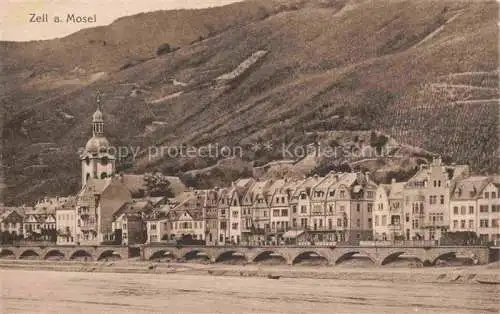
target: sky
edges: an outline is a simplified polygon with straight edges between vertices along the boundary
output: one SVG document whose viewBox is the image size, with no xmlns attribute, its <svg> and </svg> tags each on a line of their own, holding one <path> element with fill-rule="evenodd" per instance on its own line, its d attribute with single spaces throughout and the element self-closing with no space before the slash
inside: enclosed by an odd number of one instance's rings
<svg viewBox="0 0 500 314">
<path fill-rule="evenodd" d="M 136 14 L 142 12 L 186 8 L 200 8 L 218 6 L 240 1 L 242 0 L 0 0 L 0 41 L 24 41 L 50 39 L 65 36 L 84 28 L 110 24 L 119 17 Z M 96 15 L 96 22 L 84 24 L 66 23 L 66 18 L 69 13 L 78 16 L 91 16 Z M 33 13 L 42 16 L 45 12 L 49 22 L 30 22 Z M 63 22 L 59 23 L 53 22 L 56 16 L 63 17 Z"/>
</svg>

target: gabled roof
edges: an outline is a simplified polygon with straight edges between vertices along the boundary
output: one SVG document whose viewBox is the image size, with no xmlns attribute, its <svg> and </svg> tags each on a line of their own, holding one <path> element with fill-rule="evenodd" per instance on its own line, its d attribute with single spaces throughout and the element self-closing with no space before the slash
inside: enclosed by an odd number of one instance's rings
<svg viewBox="0 0 500 314">
<path fill-rule="evenodd" d="M 14 216 L 17 216 L 21 218 L 22 220 L 23 216 L 23 215 L 15 210 L 16 209 L 11 209 L 13 210 L 8 210 L 0 214 L 0 222 L 7 220 L 7 221 Z"/>
<path fill-rule="evenodd" d="M 119 176 L 124 184 L 131 193 L 135 194 L 142 190 L 146 191 L 147 188 L 145 183 L 143 174 L 139 175 L 135 174 L 120 174 Z M 170 182 L 170 188 L 174 195 L 177 195 L 181 193 L 189 190 L 182 182 L 179 177 L 175 176 L 164 176 Z"/>
<path fill-rule="evenodd" d="M 297 195 L 303 192 L 305 192 L 309 195 L 311 189 L 323 179 L 323 177 L 315 176 L 311 176 L 313 177 L 308 177 L 303 180 L 301 184 L 297 186 L 293 195 Z"/>
<path fill-rule="evenodd" d="M 485 176 L 473 176 L 457 181 L 457 182 L 451 194 L 451 200 L 466 200 L 475 199 L 479 197 L 484 189 L 488 184 L 492 182 L 492 178 Z"/>
<path fill-rule="evenodd" d="M 135 201 L 124 203 L 113 215 L 115 219 L 121 215 L 124 214 L 128 215 L 129 214 L 138 214 L 142 212 L 146 212 L 152 209 L 152 204 L 150 201 L 144 200 L 137 201 L 133 200 Z"/>
<path fill-rule="evenodd" d="M 403 194 L 405 183 L 403 182 L 396 182 L 391 184 L 389 198 L 392 199 L 401 199 L 403 198 Z"/>
</svg>

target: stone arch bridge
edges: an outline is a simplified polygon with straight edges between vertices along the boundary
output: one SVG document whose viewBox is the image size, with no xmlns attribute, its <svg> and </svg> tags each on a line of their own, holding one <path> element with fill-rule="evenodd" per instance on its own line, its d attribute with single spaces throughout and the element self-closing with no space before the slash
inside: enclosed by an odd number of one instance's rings
<svg viewBox="0 0 500 314">
<path fill-rule="evenodd" d="M 401 256 L 414 258 L 418 259 L 424 263 L 434 264 L 437 260 L 452 256 L 464 257 L 478 260 L 478 264 L 486 264 L 489 260 L 489 251 L 487 247 L 477 246 L 469 246 L 465 247 L 457 246 L 435 247 L 318 247 L 311 246 L 305 247 L 276 246 L 262 247 L 229 246 L 225 247 L 207 246 L 143 246 L 141 250 L 142 258 L 146 260 L 153 260 L 165 257 L 188 259 L 198 257 L 202 257 L 213 262 L 217 262 L 235 257 L 246 260 L 248 262 L 253 262 L 273 256 L 284 260 L 287 264 L 292 265 L 304 258 L 312 256 L 326 260 L 328 264 L 333 265 L 341 263 L 346 260 L 356 256 L 363 256 L 371 260 L 374 264 L 381 265 L 387 264 Z"/>
<path fill-rule="evenodd" d="M 0 258 L 31 259 L 47 260 L 51 259 L 64 260 L 82 260 L 93 261 L 104 260 L 112 257 L 124 259 L 135 256 L 133 255 L 139 256 L 139 251 L 125 246 L 1 246 Z"/>
<path fill-rule="evenodd" d="M 424 247 L 353 247 L 277 246 L 256 247 L 238 246 L 178 246 L 156 245 L 142 245 L 141 247 L 111 246 L 1 246 L 0 258 L 29 259 L 87 260 L 92 261 L 104 260 L 112 257 L 123 259 L 140 256 L 145 260 L 154 260 L 169 256 L 172 258 L 189 259 L 202 257 L 212 262 L 218 262 L 228 259 L 236 258 L 243 259 L 247 262 L 254 262 L 272 257 L 280 258 L 291 266 L 301 260 L 312 256 L 326 260 L 328 264 L 333 265 L 341 263 L 345 260 L 358 256 L 368 257 L 376 265 L 384 265 L 401 256 L 415 258 L 433 265 L 437 260 L 452 256 L 458 256 L 476 259 L 479 264 L 489 263 L 489 248 L 482 246 L 456 246 Z"/>
</svg>

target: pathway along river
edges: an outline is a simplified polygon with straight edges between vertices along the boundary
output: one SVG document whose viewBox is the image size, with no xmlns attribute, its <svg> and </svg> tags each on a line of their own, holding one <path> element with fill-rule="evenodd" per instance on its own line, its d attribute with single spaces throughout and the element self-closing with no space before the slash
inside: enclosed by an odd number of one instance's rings
<svg viewBox="0 0 500 314">
<path fill-rule="evenodd" d="M 462 284 L 412 283 L 363 280 L 339 280 L 292 278 L 283 278 L 276 280 L 259 277 L 230 277 L 184 274 L 171 274 L 163 275 L 132 273 L 94 273 L 14 270 L 0 270 L 0 285 L 2 292 L 0 303 L 0 313 L 205 313 L 405 313 L 500 313 L 498 286 L 476 284 L 472 285 Z"/>
</svg>

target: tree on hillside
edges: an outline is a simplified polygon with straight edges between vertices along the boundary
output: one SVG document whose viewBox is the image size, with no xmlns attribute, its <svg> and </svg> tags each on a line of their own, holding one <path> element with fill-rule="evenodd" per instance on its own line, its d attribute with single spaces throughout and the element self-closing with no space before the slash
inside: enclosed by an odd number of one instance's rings
<svg viewBox="0 0 500 314">
<path fill-rule="evenodd" d="M 170 187 L 170 183 L 167 178 L 167 177 L 162 174 L 158 172 L 153 173 L 146 173 L 144 176 L 144 180 L 147 194 L 154 197 L 161 196 L 172 197 L 174 194 Z"/>
<path fill-rule="evenodd" d="M 157 49 L 156 54 L 159 56 L 165 54 L 170 53 L 172 50 L 169 44 L 167 43 L 162 43 Z"/>
</svg>

